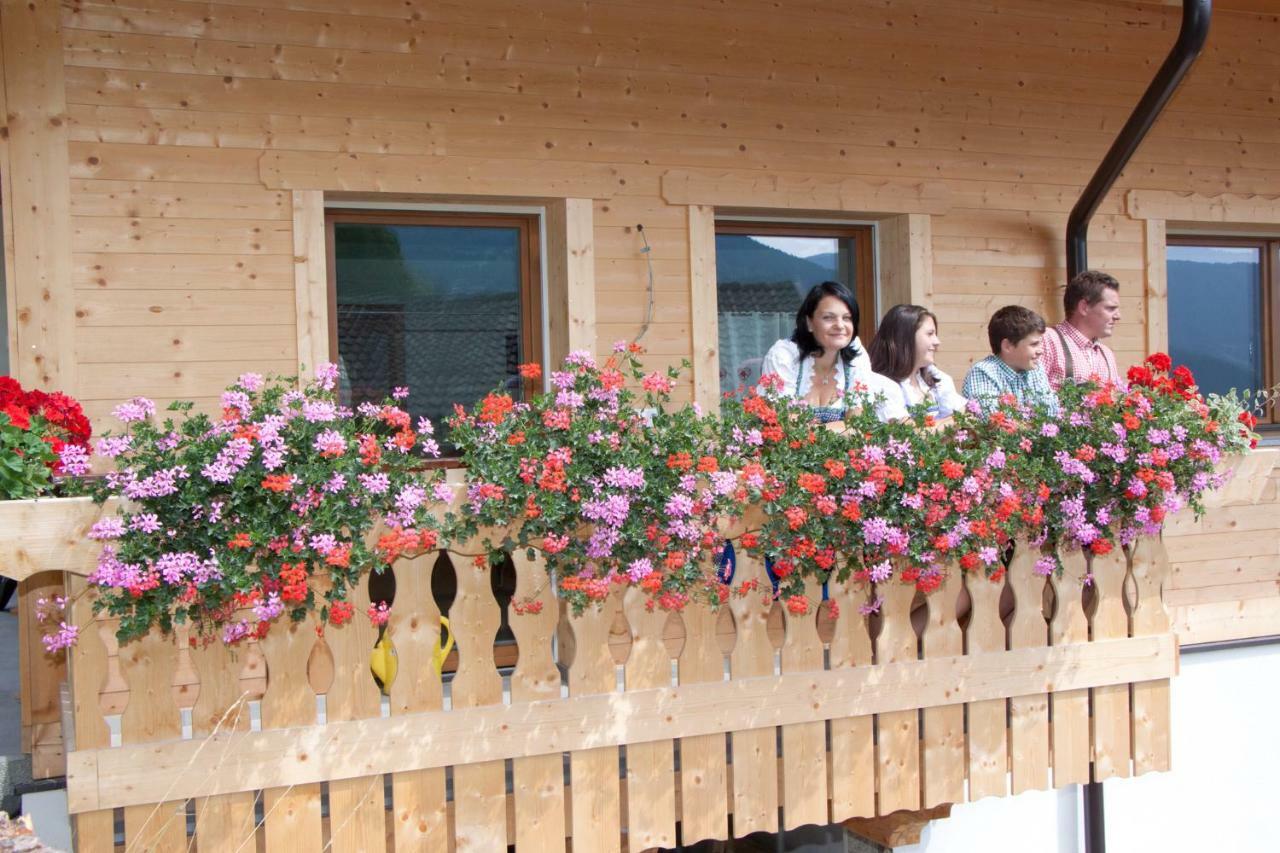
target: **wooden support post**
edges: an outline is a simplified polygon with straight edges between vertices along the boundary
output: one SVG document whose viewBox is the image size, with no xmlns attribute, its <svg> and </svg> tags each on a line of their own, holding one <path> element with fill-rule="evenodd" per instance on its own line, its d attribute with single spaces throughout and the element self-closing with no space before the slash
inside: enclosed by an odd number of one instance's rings
<svg viewBox="0 0 1280 853">
<path fill-rule="evenodd" d="M 433 666 L 433 654 L 439 646 L 441 629 L 439 612 L 431 591 L 431 576 L 440 552 L 432 551 L 394 564 L 396 597 L 387 628 L 397 654 L 398 674 L 390 689 L 390 710 L 392 718 L 423 711 L 440 710 L 444 706 L 441 676 Z M 446 851 L 450 842 L 447 822 L 446 775 L 444 767 L 392 773 L 392 814 L 395 849 L 400 850 L 420 850 L 438 853 Z"/>
<path fill-rule="evenodd" d="M 635 853 L 655 848 L 667 848 L 676 846 L 676 811 L 674 763 L 674 740 L 664 739 L 629 745 L 627 749 L 627 831 L 630 852 Z M 659 608 L 645 607 L 651 603 L 645 591 L 633 586 L 624 593 L 623 606 L 632 641 L 625 669 L 625 683 L 627 690 L 669 686 L 671 682 L 671 660 L 663 642 L 663 633 L 668 614 Z"/>
<path fill-rule="evenodd" d="M 1004 698 L 968 703 L 968 743 L 969 800 L 974 801 L 989 796 L 1005 796 L 1008 792 L 1008 768 L 1007 702 Z M 972 605 L 970 620 L 966 634 L 966 654 L 977 655 L 1000 652 L 1006 649 L 1005 629 L 1000 617 L 999 604 L 1003 584 L 990 581 L 979 569 L 965 577 Z"/>
<path fill-rule="evenodd" d="M 1117 684 L 1092 688 L 1092 714 L 1093 770 L 1092 781 L 1101 782 L 1111 777 L 1129 777 L 1131 752 L 1129 684 Z M 1128 619 L 1123 600 L 1125 580 L 1128 568 L 1126 556 L 1117 545 L 1109 554 L 1091 556 L 1091 571 L 1097 595 L 1096 606 L 1090 620 L 1090 641 L 1128 636 Z"/>
<path fill-rule="evenodd" d="M 964 801 L 965 765 L 965 737 L 964 704 L 956 704 L 926 708 L 923 712 L 922 749 L 922 776 L 923 806 L 927 808 Z M 964 584 L 959 564 L 951 563 L 946 566 L 941 586 L 926 599 L 928 615 L 922 639 L 923 658 L 959 656 L 964 652 L 964 639 L 957 616 L 957 605 Z"/>
<path fill-rule="evenodd" d="M 876 757 L 874 739 L 874 716 L 854 716 L 831 719 L 832 819 L 838 821 L 854 817 L 870 817 L 875 815 Z M 830 594 L 840 611 L 830 645 L 830 666 L 833 671 L 850 667 L 869 667 L 873 664 L 872 645 L 866 616 L 861 610 L 869 595 L 866 586 L 850 577 L 844 583 L 834 582 L 830 583 Z"/>
<path fill-rule="evenodd" d="M 377 718 L 381 713 L 381 696 L 370 670 L 370 657 L 377 638 L 376 630 L 365 614 L 371 604 L 368 589 L 369 578 L 366 574 L 350 589 L 348 597 L 356 613 L 344 626 L 327 626 L 326 639 L 333 656 L 334 677 L 326 696 L 327 720 L 335 721 Z M 331 847 L 336 853 L 357 853 L 383 848 L 387 833 L 383 775 L 375 774 L 329 782 Z"/>
<path fill-rule="evenodd" d="M 728 789 L 725 733 L 716 733 L 682 738 L 680 744 L 681 826 L 683 843 L 690 844 L 705 839 L 718 839 L 728 837 Z M 687 638 L 679 660 L 679 679 L 681 686 L 701 683 L 722 681 L 724 673 L 724 657 L 717 640 L 717 616 L 706 605 L 696 604 L 685 608 L 681 614 Z"/>
<path fill-rule="evenodd" d="M 304 620 L 275 626 L 260 643 L 267 667 L 268 685 L 259 710 L 263 730 L 315 724 L 316 719 L 316 699 L 308 675 L 312 651 L 316 644 L 316 618 L 312 616 Z M 325 845 L 322 837 L 320 784 L 312 783 L 263 790 L 263 802 L 266 849 L 320 849 Z"/>
<path fill-rule="evenodd" d="M 733 764 L 733 818 L 735 835 L 741 836 L 755 832 L 776 832 L 778 827 L 777 728 L 773 726 L 732 732 L 731 737 Z M 735 547 L 736 570 L 732 582 L 735 587 L 754 581 L 755 591 L 731 598 L 730 605 L 735 622 L 736 640 L 730 656 L 731 675 L 735 679 L 768 676 L 774 673 L 775 651 L 768 637 L 768 618 L 772 605 L 769 582 L 762 560 L 747 553 L 747 549 L 738 543 Z"/>
<path fill-rule="evenodd" d="M 877 738 L 878 816 L 905 809 L 914 811 L 920 807 L 919 728 L 918 711 L 910 710 L 876 715 Z M 876 640 L 876 664 L 918 660 L 918 640 L 911 622 L 910 613 L 916 590 L 914 585 L 895 578 L 876 586 L 876 592 L 882 596 L 881 615 L 881 631 Z"/>
<path fill-rule="evenodd" d="M 1171 738 L 1170 683 L 1168 679 L 1133 683 L 1132 736 L 1135 775 L 1153 771 L 1168 771 L 1170 767 Z M 1135 583 L 1136 597 L 1131 618 L 1131 636 L 1147 636 L 1168 633 L 1171 629 L 1170 618 L 1163 599 L 1163 586 L 1169 575 L 1169 560 L 1162 535 L 1141 537 L 1132 544 L 1129 551 L 1130 567 Z"/>
<path fill-rule="evenodd" d="M 324 194 L 318 190 L 294 190 L 292 194 L 296 324 L 296 354 L 299 377 L 311 377 L 318 366 L 331 360 L 336 354 L 330 353 L 331 324 L 328 283 Z"/>
<path fill-rule="evenodd" d="M 708 205 L 689 205 L 688 212 L 692 355 L 694 399 L 706 412 L 717 412 L 719 408 L 720 388 L 720 368 L 718 338 L 717 292 L 714 208 Z"/>
<path fill-rule="evenodd" d="M 153 632 L 120 648 L 120 667 L 130 689 L 129 700 L 121 719 L 121 740 L 124 745 L 179 739 L 182 734 L 181 714 L 172 694 L 172 682 L 177 663 L 177 653 L 173 636 Z M 187 845 L 185 800 L 175 800 L 159 803 L 132 806 L 124 808 L 125 848 L 165 850 L 183 849 Z"/>
<path fill-rule="evenodd" d="M 501 622 L 501 615 L 491 587 L 490 567 L 478 565 L 474 559 L 451 548 L 450 553 L 457 579 L 457 596 L 449 612 L 450 623 L 459 651 L 459 663 L 452 687 L 452 700 L 455 713 L 482 706 L 503 704 L 502 681 L 493 656 L 493 640 Z M 507 845 L 505 762 L 497 760 L 454 767 L 454 791 L 456 842 L 458 851 L 484 851 L 505 849 Z"/>
<path fill-rule="evenodd" d="M 95 621 L 92 606 L 93 598 L 84 576 L 68 575 L 67 590 L 71 602 L 69 615 L 71 624 L 84 625 L 77 643 L 69 650 L 68 675 L 70 680 L 75 744 L 78 749 L 106 748 L 111 746 L 109 729 L 100 704 L 100 693 L 106 682 L 109 655 L 101 633 L 115 631 L 115 620 Z M 114 813 L 111 808 L 73 815 L 74 848 L 82 853 L 115 853 Z"/>
<path fill-rule="evenodd" d="M 823 720 L 782 726 L 782 755 L 783 773 L 782 792 L 784 829 L 793 829 L 806 824 L 824 825 L 829 823 L 825 725 Z M 804 593 L 810 603 L 808 611 L 802 614 L 792 613 L 789 608 L 785 609 L 786 631 L 782 652 L 782 672 L 797 673 L 821 671 L 824 665 L 823 647 L 816 628 L 816 604 L 821 601 L 821 585 L 810 577 L 805 583 Z"/>
<path fill-rule="evenodd" d="M 1058 690 L 1051 694 L 1051 742 L 1054 786 L 1058 787 L 1089 782 L 1090 770 L 1089 696 L 1088 690 Z M 1080 550 L 1059 552 L 1064 566 L 1062 576 L 1050 578 L 1056 597 L 1055 612 L 1050 624 L 1050 643 L 1054 646 L 1067 646 L 1087 643 L 1089 626 L 1082 604 L 1082 580 L 1088 572 L 1087 560 Z"/>
<path fill-rule="evenodd" d="M 575 849 L 609 852 L 621 850 L 620 780 L 619 751 L 615 745 L 574 751 L 570 756 L 571 812 L 571 832 Z M 610 650 L 609 635 L 619 603 L 615 593 L 599 605 L 591 604 L 579 615 L 569 616 L 575 642 L 574 660 L 569 672 L 569 693 L 574 696 L 616 692 L 616 666 Z M 598 725 L 606 725 L 608 720 L 601 720 Z"/>
<path fill-rule="evenodd" d="M 1013 794 L 1047 788 L 1049 784 L 1049 733 L 1048 696 L 1045 692 L 1010 698 L 1010 741 L 1009 748 Z M 1009 632 L 1010 649 L 1045 647 L 1048 643 L 1048 625 L 1043 614 L 1043 600 L 1046 582 L 1044 576 L 1035 574 L 1034 566 L 1041 553 L 1023 540 L 1018 540 L 1008 570 L 1008 582 L 1014 593 L 1014 610 Z"/>
</svg>

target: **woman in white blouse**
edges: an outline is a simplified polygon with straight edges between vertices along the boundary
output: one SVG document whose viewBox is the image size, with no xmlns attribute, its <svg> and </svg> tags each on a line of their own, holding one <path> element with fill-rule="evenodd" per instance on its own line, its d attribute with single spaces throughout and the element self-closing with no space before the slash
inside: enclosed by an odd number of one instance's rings
<svg viewBox="0 0 1280 853">
<path fill-rule="evenodd" d="M 871 362 L 855 333 L 860 318 L 856 298 L 840 283 L 829 281 L 815 286 L 809 293 L 797 312 L 795 329 L 789 339 L 778 340 L 768 351 L 762 365 L 762 375 L 775 374 L 781 379 L 783 391 L 794 398 L 808 403 L 817 422 L 836 424 L 845 418 L 844 394 L 858 382 L 877 398 L 876 413 L 882 421 L 906 417 L 897 383 L 872 371 Z"/>
<path fill-rule="evenodd" d="M 936 422 L 941 422 L 966 406 L 966 399 L 957 392 L 954 381 L 934 364 L 935 353 L 940 346 L 936 316 L 926 308 L 915 305 L 895 305 L 885 315 L 869 348 L 869 358 L 873 370 L 895 381 L 901 404 L 905 407 L 925 404 Z"/>
</svg>

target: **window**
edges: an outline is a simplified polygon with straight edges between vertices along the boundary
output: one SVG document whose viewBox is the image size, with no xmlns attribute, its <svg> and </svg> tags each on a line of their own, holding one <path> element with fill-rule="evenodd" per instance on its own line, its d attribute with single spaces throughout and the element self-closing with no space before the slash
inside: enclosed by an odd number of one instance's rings
<svg viewBox="0 0 1280 853">
<path fill-rule="evenodd" d="M 1280 354 L 1274 341 L 1280 298 L 1277 276 L 1280 240 L 1194 237 L 1170 238 L 1167 250 L 1168 314 L 1170 355 L 1175 363 L 1185 363 L 1193 372 L 1203 393 L 1223 393 L 1231 389 L 1267 389 L 1280 380 Z M 1259 419 L 1274 424 L 1278 421 L 1274 409 Z"/>
<path fill-rule="evenodd" d="M 848 286 L 858 300 L 861 317 L 858 333 L 865 346 L 875 330 L 876 312 L 871 226 L 784 224 L 737 221 L 720 221 L 716 230 L 717 300 L 721 393 L 730 393 L 758 382 L 763 355 L 778 339 L 791 336 L 797 311 L 808 290 L 824 280 L 835 280 Z"/>
<path fill-rule="evenodd" d="M 501 382 L 518 398 L 533 390 L 517 375 L 520 362 L 542 360 L 538 215 L 514 215 L 333 210 L 327 213 L 330 283 L 331 351 L 337 353 L 343 402 L 379 401 L 399 385 L 411 388 L 408 408 L 413 415 L 431 417 L 447 449 L 447 431 L 442 423 L 455 402 L 469 406 Z"/>
</svg>

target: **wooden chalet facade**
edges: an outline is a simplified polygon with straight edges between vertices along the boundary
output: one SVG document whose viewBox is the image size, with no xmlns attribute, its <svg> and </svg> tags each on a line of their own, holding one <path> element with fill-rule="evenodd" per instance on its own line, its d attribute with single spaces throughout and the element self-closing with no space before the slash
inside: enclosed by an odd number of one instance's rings
<svg viewBox="0 0 1280 853">
<path fill-rule="evenodd" d="M 986 352 L 985 322 L 995 308 L 1014 301 L 1060 320 L 1066 216 L 1175 37 L 1179 8 L 1158 2 L 1013 0 L 371 0 L 3 0 L 0 6 L 1 197 L 10 371 L 24 383 L 63 390 L 83 400 L 98 429 L 110 428 L 110 407 L 131 395 L 191 399 L 213 408 L 224 385 L 246 370 L 286 374 L 335 358 L 329 209 L 538 211 L 542 256 L 534 280 L 541 351 L 553 362 L 575 348 L 601 351 L 640 332 L 653 297 L 646 361 L 657 367 L 690 359 L 694 369 L 680 396 L 714 406 L 720 390 L 716 288 L 717 222 L 870 224 L 873 304 L 921 303 L 937 311 L 945 344 L 939 363 L 957 377 Z M 1121 281 L 1124 318 L 1112 343 L 1123 368 L 1169 346 L 1165 252 L 1171 234 L 1280 236 L 1280 16 L 1261 0 L 1223 0 L 1204 53 L 1102 206 L 1090 229 L 1090 263 Z M 1173 567 L 1163 593 L 1181 645 L 1280 635 L 1280 480 L 1202 518 L 1175 521 L 1167 537 Z M 57 688 L 31 683 L 23 707 L 28 741 L 52 774 L 62 758 Z M 1266 345 L 1280 348 L 1280 323 L 1271 321 Z"/>
</svg>

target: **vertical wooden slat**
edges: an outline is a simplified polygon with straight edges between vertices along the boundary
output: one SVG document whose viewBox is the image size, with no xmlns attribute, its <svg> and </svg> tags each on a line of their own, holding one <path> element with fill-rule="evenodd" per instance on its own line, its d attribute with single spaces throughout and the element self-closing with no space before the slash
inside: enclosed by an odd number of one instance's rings
<svg viewBox="0 0 1280 853">
<path fill-rule="evenodd" d="M 318 365 L 330 359 L 330 327 L 325 218 L 323 192 L 316 190 L 292 191 L 294 265 L 295 275 L 296 351 L 299 376 L 311 376 Z"/>
<path fill-rule="evenodd" d="M 396 594 L 387 629 L 397 652 L 399 673 L 390 690 L 390 709 L 393 717 L 423 711 L 438 711 L 444 706 L 440 674 L 433 668 L 433 655 L 440 638 L 440 615 L 431 592 L 431 575 L 439 552 L 430 552 L 395 564 Z M 446 777 L 444 768 L 434 768 L 392 774 L 393 827 L 396 849 L 441 853 L 448 848 Z"/>
<path fill-rule="evenodd" d="M 25 386 L 59 391 L 80 397 L 76 381 L 74 335 L 75 313 L 71 271 L 72 224 L 70 205 L 70 175 L 61 4 L 20 0 L 1 0 L 0 5 L 0 39 L 3 43 L 3 74 L 8 161 L 3 178 L 8 187 L 4 215 L 11 225 L 13 274 L 6 284 L 13 292 L 9 321 L 15 343 L 10 373 Z"/>
<path fill-rule="evenodd" d="M 659 847 L 674 847 L 676 843 L 676 818 L 674 760 L 674 741 L 667 739 L 628 745 L 627 752 L 627 825 L 629 848 L 633 853 Z M 624 595 L 623 607 L 630 630 L 632 643 L 625 669 L 626 690 L 666 687 L 671 684 L 671 660 L 663 642 L 663 633 L 668 613 L 651 605 L 648 596 L 640 589 L 631 586 Z"/>
<path fill-rule="evenodd" d="M 368 579 L 366 575 L 349 591 L 349 598 L 356 611 L 350 622 L 340 627 L 328 626 L 325 637 L 333 656 L 334 677 L 326 699 L 327 719 L 332 722 L 379 717 L 381 710 L 380 692 L 370 672 L 370 656 L 377 638 L 376 630 L 365 614 L 369 606 Z M 385 848 L 387 831 L 384 798 L 384 776 L 378 775 L 330 781 L 329 788 L 331 846 L 336 853 L 373 851 Z"/>
<path fill-rule="evenodd" d="M 70 606 L 70 623 L 83 626 L 77 644 L 69 650 L 68 669 L 71 691 L 75 748 L 85 750 L 110 747 L 110 731 L 100 705 L 100 692 L 105 684 L 108 662 L 107 647 L 103 640 L 102 631 L 115 631 L 115 621 L 95 621 L 92 606 L 93 596 L 84 577 L 68 574 L 67 579 L 68 594 L 72 602 Z M 111 809 L 72 815 L 75 849 L 84 853 L 112 853 L 114 849 L 114 815 Z"/>
<path fill-rule="evenodd" d="M 829 823 L 825 725 L 824 721 L 813 721 L 782 726 L 782 746 L 783 786 L 782 795 L 784 828 L 791 829 L 807 824 L 824 825 Z M 805 594 L 809 601 L 807 613 L 795 614 L 788 609 L 784 610 L 786 630 L 781 655 L 783 673 L 796 673 L 822 671 L 824 667 L 823 645 L 817 633 L 815 609 L 821 600 L 821 585 L 809 578 L 805 584 Z"/>
<path fill-rule="evenodd" d="M 596 306 L 594 232 L 594 201 L 589 198 L 566 198 L 547 205 L 547 327 L 548 349 L 551 364 L 559 364 L 568 353 L 577 350 L 592 350 L 596 345 Z"/>
<path fill-rule="evenodd" d="M 1145 219 L 1143 223 L 1143 253 L 1145 288 L 1146 354 L 1169 351 L 1168 295 L 1167 280 L 1167 228 L 1165 219 Z"/>
<path fill-rule="evenodd" d="M 575 850 L 618 851 L 621 847 L 621 830 L 619 768 L 619 752 L 615 746 L 574 751 L 570 756 L 571 806 L 571 833 Z M 617 595 L 613 594 L 601 605 L 588 605 L 581 614 L 568 616 L 574 639 L 574 653 L 569 672 L 569 692 L 574 696 L 614 692 L 616 688 L 616 666 L 610 650 L 609 636 L 618 608 Z M 607 725 L 608 721 L 600 720 L 597 725 Z"/>
<path fill-rule="evenodd" d="M 66 660 L 63 655 L 46 653 L 43 641 L 45 626 L 36 619 L 37 601 L 63 595 L 66 589 L 61 572 L 46 571 L 31 576 L 18 583 L 15 608 L 18 614 L 20 695 L 23 749 L 31 754 L 33 777 L 39 780 L 65 774 L 65 757 L 61 727 L 60 688 L 66 677 Z"/>
<path fill-rule="evenodd" d="M 1050 696 L 1052 721 L 1050 727 L 1054 786 L 1059 788 L 1067 785 L 1088 783 L 1090 773 L 1089 697 L 1087 689 L 1054 692 Z M 1053 617 L 1050 623 L 1050 643 L 1055 646 L 1088 643 L 1088 621 L 1083 609 L 1081 580 L 1089 570 L 1084 554 L 1078 550 L 1058 552 L 1064 566 L 1062 577 L 1053 576 L 1050 580 L 1054 590 L 1056 603 Z"/>
<path fill-rule="evenodd" d="M 681 836 L 686 845 L 704 839 L 721 839 L 728 836 L 728 787 L 725 734 L 714 734 L 680 739 Z M 681 613 L 687 637 L 679 659 L 679 680 L 682 685 L 723 680 L 724 657 L 717 640 L 717 615 L 703 604 L 692 604 Z"/>
<path fill-rule="evenodd" d="M 268 686 L 261 702 L 260 712 L 261 728 L 266 729 L 311 725 L 316 723 L 316 699 L 308 675 L 308 665 L 316 640 L 316 618 L 310 616 L 299 622 L 281 621 L 274 626 L 260 644 L 267 668 Z M 264 790 L 263 799 L 266 850 L 270 853 L 287 850 L 316 849 L 323 847 L 320 785 L 316 783 Z"/>
<path fill-rule="evenodd" d="M 720 393 L 717 304 L 716 300 L 715 209 L 708 205 L 689 205 L 688 210 L 692 365 L 694 389 L 694 401 L 706 412 L 718 412 Z"/>
<path fill-rule="evenodd" d="M 456 639 L 460 662 L 452 685 L 452 700 L 455 713 L 465 713 L 466 708 L 502 704 L 502 681 L 493 656 L 493 642 L 501 622 L 501 614 L 491 586 L 491 574 L 488 565 L 478 566 L 473 558 L 450 550 L 457 580 L 457 596 L 449 612 L 451 630 Z M 487 851 L 504 849 L 507 844 L 506 828 L 505 764 L 499 760 L 454 767 L 455 836 L 457 851 Z"/>
<path fill-rule="evenodd" d="M 969 799 L 975 801 L 987 796 L 1005 796 L 1008 792 L 1008 759 L 1006 717 L 1007 701 L 1003 699 L 970 702 L 967 706 Z M 980 572 L 968 574 L 965 580 L 972 605 L 970 621 L 966 633 L 966 654 L 977 655 L 1004 652 L 1006 647 L 1005 629 L 1000 617 L 999 604 L 1003 584 L 991 581 Z"/>
<path fill-rule="evenodd" d="M 855 817 L 870 817 L 876 815 L 875 790 L 876 764 L 873 716 L 836 718 L 831 721 L 832 821 L 838 822 Z M 873 664 L 872 645 L 866 616 L 860 609 L 867 597 L 866 587 L 850 578 L 843 582 L 831 582 L 831 597 L 840 609 L 830 645 L 830 665 L 833 670 L 856 666 L 869 666 Z"/>
<path fill-rule="evenodd" d="M 1135 775 L 1153 771 L 1168 771 L 1170 767 L 1170 683 L 1168 679 L 1133 683 L 1132 734 Z M 1158 535 L 1139 538 L 1132 544 L 1129 557 L 1136 588 L 1136 600 L 1131 619 L 1131 635 L 1136 637 L 1166 634 L 1171 630 L 1170 618 L 1162 596 L 1162 588 L 1169 576 L 1169 561 L 1163 537 Z"/>
<path fill-rule="evenodd" d="M 1041 693 L 1010 698 L 1010 758 L 1013 793 L 1046 788 L 1049 784 L 1049 737 L 1048 694 Z M 1008 582 L 1013 591 L 1015 603 L 1012 622 L 1009 629 L 1009 645 L 1010 649 L 1046 647 L 1048 643 L 1048 626 L 1043 613 L 1045 578 L 1033 571 L 1040 552 L 1022 540 L 1018 540 L 1008 570 Z"/>
<path fill-rule="evenodd" d="M 561 697 L 561 677 L 552 654 L 552 640 L 558 624 L 557 600 L 541 554 L 530 560 L 524 551 L 517 550 L 512 556 L 517 578 L 514 601 L 535 602 L 542 608 L 538 611 L 512 615 L 510 623 L 520 651 L 517 665 L 511 677 L 511 703 L 557 700 Z M 513 759 L 513 794 L 515 813 L 515 846 L 520 851 L 564 851 L 567 831 L 562 752 Z M 671 787 L 672 781 L 669 775 L 666 786 Z"/>
<path fill-rule="evenodd" d="M 177 662 L 174 638 L 153 631 L 145 637 L 122 646 L 119 654 L 121 669 L 130 689 L 129 699 L 121 720 L 121 742 L 126 745 L 177 739 L 182 736 L 181 712 L 172 695 L 172 681 Z M 167 850 L 182 849 L 187 845 L 185 801 L 178 800 L 160 803 L 125 807 L 125 848 Z"/>
<path fill-rule="evenodd" d="M 1093 782 L 1115 777 L 1128 777 L 1130 773 L 1130 708 L 1128 683 L 1092 688 Z M 1128 620 L 1123 601 L 1123 589 L 1128 566 L 1122 549 L 1116 546 L 1109 554 L 1092 556 L 1091 569 L 1097 596 L 1095 609 L 1090 619 L 1091 640 L 1125 638 L 1128 634 Z"/>
<path fill-rule="evenodd" d="M 880 714 L 876 716 L 877 744 L 878 814 L 884 815 L 903 809 L 915 810 L 920 808 L 919 719 L 916 710 Z M 903 583 L 895 579 L 876 587 L 876 591 L 882 598 L 881 610 L 882 626 L 875 643 L 877 664 L 913 661 L 918 660 L 918 640 L 911 623 L 910 612 L 916 589 L 914 584 Z"/>
<path fill-rule="evenodd" d="M 250 727 L 249 695 L 244 691 L 239 677 L 246 648 L 231 649 L 215 638 L 211 643 L 191 649 L 191 659 L 199 680 L 199 691 L 191 716 L 192 735 L 197 740 L 213 735 L 248 731 Z M 253 846 L 253 837 L 256 831 L 254 813 L 254 793 L 242 792 L 196 799 L 194 806 L 196 818 L 196 843 L 201 853 L 230 853 Z"/>
<path fill-rule="evenodd" d="M 923 711 L 922 752 L 922 807 L 927 808 L 946 803 L 956 803 L 964 801 L 965 760 L 964 705 L 959 703 L 927 708 Z M 961 569 L 956 563 L 947 564 L 941 586 L 927 597 L 928 615 L 921 642 L 924 658 L 961 656 L 964 650 L 964 638 L 957 617 L 957 604 L 963 585 Z"/>
<path fill-rule="evenodd" d="M 776 726 L 731 732 L 734 832 L 739 837 L 757 831 L 776 832 L 778 823 L 778 807 Z M 756 590 L 731 598 L 730 605 L 735 624 L 736 638 L 730 657 L 731 674 L 734 679 L 773 676 L 775 655 L 767 633 L 767 619 L 772 606 L 768 579 L 761 560 L 748 554 L 745 548 L 736 545 L 734 586 L 755 580 Z"/>
</svg>

